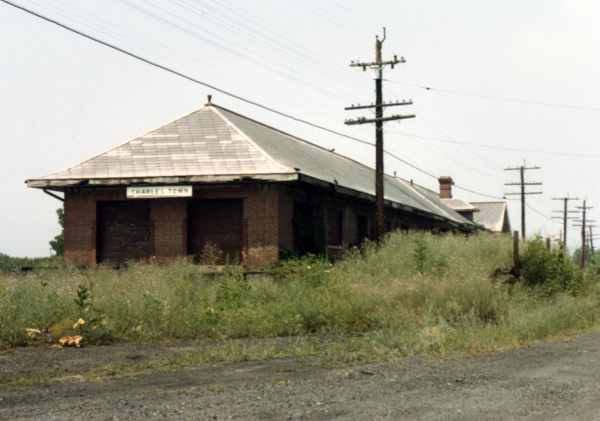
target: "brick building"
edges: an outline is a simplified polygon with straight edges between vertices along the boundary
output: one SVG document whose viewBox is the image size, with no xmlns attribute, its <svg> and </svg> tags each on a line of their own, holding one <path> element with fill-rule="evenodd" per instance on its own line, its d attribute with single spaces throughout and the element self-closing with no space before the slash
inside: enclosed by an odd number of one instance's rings
<svg viewBox="0 0 600 421">
<path fill-rule="evenodd" d="M 338 254 L 345 248 L 372 236 L 375 228 L 374 171 L 364 165 L 210 103 L 199 110 L 70 168 L 48 175 L 27 180 L 28 187 L 64 193 L 65 217 L 65 260 L 85 265 L 101 263 L 119 264 L 132 259 L 146 259 L 163 262 L 186 256 L 201 256 L 208 244 L 216 245 L 226 259 L 242 261 L 248 268 L 260 268 L 265 262 L 277 258 L 281 248 L 303 252 Z M 396 177 L 385 176 L 386 223 L 388 230 L 400 229 L 457 230 L 468 232 L 478 229 L 477 225 L 458 214 L 440 200 L 437 193 Z"/>
<path fill-rule="evenodd" d="M 447 176 L 438 178 L 440 190 L 440 200 L 445 204 L 462 216 L 489 231 L 497 233 L 511 233 L 511 227 L 508 212 L 506 201 L 482 202 L 467 202 L 458 198 L 453 198 L 452 193 L 452 188 L 453 182 L 451 177 Z"/>
</svg>

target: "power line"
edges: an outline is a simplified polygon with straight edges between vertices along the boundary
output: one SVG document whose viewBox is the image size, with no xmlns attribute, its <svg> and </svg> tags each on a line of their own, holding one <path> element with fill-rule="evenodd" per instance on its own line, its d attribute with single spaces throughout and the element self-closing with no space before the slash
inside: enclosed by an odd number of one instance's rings
<svg viewBox="0 0 600 421">
<path fill-rule="evenodd" d="M 202 85 L 231 97 L 274 113 L 328 132 L 354 140 L 366 144 L 373 146 L 371 143 L 361 140 L 307 121 L 279 111 L 223 90 L 212 85 L 186 75 L 154 62 L 103 41 L 72 28 L 21 6 L 15 4 L 7 0 L 0 0 L 5 3 L 63 28 L 86 38 L 127 55 L 141 61 L 166 71 L 198 84 Z"/>
<path fill-rule="evenodd" d="M 467 96 L 507 101 L 525 103 L 531 104 L 564 108 L 577 109 L 596 111 L 600 111 L 600 108 L 587 107 L 579 106 L 575 106 L 544 102 L 501 97 L 483 95 L 459 92 L 440 89 L 410 84 L 392 81 L 388 81 L 388 82 L 422 89 L 430 91 L 434 91 L 453 94 Z"/>
<path fill-rule="evenodd" d="M 457 185 L 453 185 L 454 188 L 456 188 L 473 193 L 482 196 L 497 199 L 505 200 L 510 201 L 514 201 L 519 199 L 506 199 L 505 197 L 501 197 L 489 195 L 471 190 Z"/>
<path fill-rule="evenodd" d="M 561 224 L 561 222 L 556 221 L 549 218 L 537 210 L 527 203 L 525 203 L 525 207 L 526 206 L 532 210 L 539 215 L 548 220 L 554 223 Z"/>
<path fill-rule="evenodd" d="M 429 140 L 435 140 L 445 142 L 472 146 L 489 148 L 513 151 L 545 154 L 567 156 L 575 156 L 593 158 L 600 158 L 600 155 L 579 154 L 562 152 L 556 152 L 533 150 L 527 149 L 513 148 L 491 145 L 480 144 L 465 142 L 458 141 L 447 139 L 417 135 L 402 133 L 404 135 L 408 137 L 428 139 Z"/>
<path fill-rule="evenodd" d="M 384 151 L 384 153 L 402 162 L 419 171 L 427 175 L 436 179 L 440 178 L 428 172 L 419 168 L 412 164 L 387 151 Z M 371 144 L 369 145 L 373 146 L 375 145 Z"/>
<path fill-rule="evenodd" d="M 77 30 L 59 22 L 19 5 L 13 3 L 7 0 L 0 0 L 0 1 L 16 8 L 60 27 L 90 40 L 98 43 L 155 67 L 161 69 L 195 83 L 202 85 L 231 97 L 279 115 L 333 134 L 344 137 L 357 142 L 374 147 L 374 144 L 310 122 L 293 116 L 236 95 L 199 80 L 186 75 L 142 57 Z M 428 176 L 437 179 L 438 177 L 414 165 L 390 152 L 384 150 L 384 153 Z M 488 195 L 464 188 L 456 185 L 457 188 L 479 195 L 492 198 L 503 199 L 498 197 Z"/>
</svg>

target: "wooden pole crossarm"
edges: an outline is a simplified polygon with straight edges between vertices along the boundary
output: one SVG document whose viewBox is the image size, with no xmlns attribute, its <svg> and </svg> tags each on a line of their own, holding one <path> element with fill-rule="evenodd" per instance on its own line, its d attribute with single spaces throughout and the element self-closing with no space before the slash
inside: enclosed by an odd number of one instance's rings
<svg viewBox="0 0 600 421">
<path fill-rule="evenodd" d="M 406 62 L 404 58 L 402 56 L 399 60 L 394 55 L 394 60 L 382 62 L 380 63 L 375 62 L 367 63 L 358 63 L 352 62 L 349 67 L 362 67 L 365 72 L 366 68 L 377 67 L 381 67 L 387 65 L 389 65 L 393 67 L 395 64 L 401 64 Z"/>
<path fill-rule="evenodd" d="M 366 119 L 366 118 L 354 120 L 346 120 L 344 123 L 347 125 L 355 125 L 360 124 L 373 123 L 389 121 L 403 119 L 413 118 L 416 116 L 414 115 L 391 115 L 393 116 L 380 118 Z"/>
<path fill-rule="evenodd" d="M 413 104 L 412 100 L 407 101 L 403 100 L 402 102 L 398 102 L 392 103 L 394 102 L 384 103 L 380 105 L 383 107 L 395 106 L 408 105 L 413 105 Z M 347 107 L 343 109 L 347 110 L 355 110 L 360 109 L 375 108 L 379 105 L 371 104 L 373 105 L 368 105 L 360 106 L 362 105 Z"/>
<path fill-rule="evenodd" d="M 542 183 L 540 182 L 530 182 L 526 183 L 505 183 L 505 185 L 542 185 Z"/>
<path fill-rule="evenodd" d="M 506 170 L 519 170 L 524 169 L 522 170 L 537 169 L 541 169 L 541 167 L 539 167 L 535 166 L 537 167 L 525 167 L 507 168 L 503 169 Z"/>
</svg>

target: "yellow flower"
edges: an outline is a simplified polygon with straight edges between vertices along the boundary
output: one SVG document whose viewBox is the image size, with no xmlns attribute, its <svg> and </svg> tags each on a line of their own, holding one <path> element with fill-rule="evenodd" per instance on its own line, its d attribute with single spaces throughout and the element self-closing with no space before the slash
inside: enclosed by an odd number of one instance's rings
<svg viewBox="0 0 600 421">
<path fill-rule="evenodd" d="M 79 318 L 77 322 L 73 325 L 73 329 L 75 329 L 79 326 L 85 324 L 85 320 L 81 318 Z"/>
</svg>

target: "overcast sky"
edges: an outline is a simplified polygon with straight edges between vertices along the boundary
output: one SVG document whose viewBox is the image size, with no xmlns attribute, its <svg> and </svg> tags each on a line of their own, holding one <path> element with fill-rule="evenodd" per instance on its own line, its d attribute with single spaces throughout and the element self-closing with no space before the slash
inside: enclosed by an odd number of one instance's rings
<svg viewBox="0 0 600 421">
<path fill-rule="evenodd" d="M 418 1 L 292 0 L 221 0 L 217 2 L 194 0 L 60 0 L 14 0 L 19 5 L 144 58 L 251 101 L 368 142 L 374 142 L 373 126 L 344 126 L 344 120 L 369 115 L 369 110 L 345 111 L 343 107 L 374 102 L 374 84 L 369 71 L 348 67 L 351 61 L 373 61 L 375 37 L 387 29 L 382 58 L 404 57 L 407 63 L 384 71 L 384 101 L 412 99 L 414 105 L 387 109 L 387 113 L 416 114 L 417 118 L 385 124 L 385 149 L 418 169 L 387 155 L 384 171 L 438 191 L 437 176 L 452 176 L 455 182 L 453 196 L 470 201 L 498 200 L 459 189 L 464 188 L 501 199 L 505 192 L 518 192 L 518 187 L 503 184 L 518 181 L 518 172 L 503 169 L 522 165 L 542 167 L 526 172 L 526 181 L 544 184 L 527 188 L 544 194 L 527 196 L 527 234 L 558 237 L 562 226 L 551 211 L 562 209 L 562 203 L 551 199 L 568 196 L 588 199 L 591 220 L 597 212 L 600 117 L 600 3 L 596 0 L 422 0 Z M 206 103 L 206 94 L 212 94 L 214 103 L 374 167 L 374 148 L 288 119 L 157 68 L 0 2 L 0 180 L 0 253 L 16 256 L 48 256 L 50 240 L 60 231 L 55 212 L 61 203 L 37 189 L 26 188 L 25 180 L 64 169 L 198 109 Z M 520 205 L 516 200 L 508 205 L 513 230 L 520 230 Z M 569 245 L 574 248 L 581 237 L 576 228 L 569 229 Z M 582 201 L 571 201 L 572 209 Z"/>
</svg>

